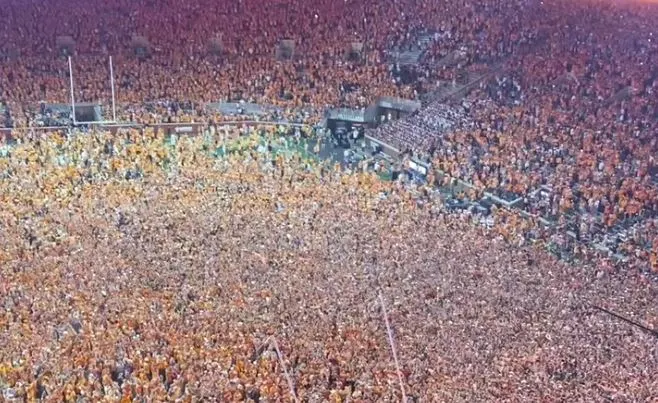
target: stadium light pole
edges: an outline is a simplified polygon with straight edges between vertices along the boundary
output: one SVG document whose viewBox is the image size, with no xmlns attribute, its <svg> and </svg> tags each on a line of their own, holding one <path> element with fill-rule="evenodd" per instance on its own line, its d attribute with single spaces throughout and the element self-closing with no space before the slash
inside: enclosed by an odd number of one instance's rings
<svg viewBox="0 0 658 403">
<path fill-rule="evenodd" d="M 71 100 L 72 116 L 73 124 L 75 125 L 77 124 L 76 119 L 75 108 L 74 87 L 74 83 L 72 67 L 72 60 L 70 55 L 68 58 L 69 75 L 70 79 L 70 90 Z"/>
</svg>

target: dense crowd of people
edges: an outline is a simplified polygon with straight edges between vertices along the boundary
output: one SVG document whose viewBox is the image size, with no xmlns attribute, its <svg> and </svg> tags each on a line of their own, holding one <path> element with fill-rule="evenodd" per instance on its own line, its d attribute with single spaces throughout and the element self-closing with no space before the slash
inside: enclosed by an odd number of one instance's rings
<svg viewBox="0 0 658 403">
<path fill-rule="evenodd" d="M 370 0 L 327 3 L 289 0 L 265 4 L 251 0 L 225 4 L 204 0 L 190 4 L 151 2 L 123 2 L 111 4 L 56 1 L 48 4 L 8 0 L 2 6 L 10 21 L 0 28 L 0 57 L 4 58 L 0 71 L 0 100 L 8 105 L 14 128 L 33 124 L 30 113 L 39 102 L 66 103 L 70 101 L 67 63 L 64 51 L 72 52 L 76 102 L 99 102 L 106 106 L 111 104 L 108 57 L 112 55 L 119 112 L 140 107 L 145 102 L 194 102 L 200 105 L 209 102 L 241 100 L 292 108 L 311 104 L 321 109 L 330 106 L 364 107 L 380 96 L 413 98 L 430 89 L 437 79 L 447 79 L 455 75 L 451 65 L 436 69 L 433 62 L 419 67 L 417 73 L 427 81 L 426 85 L 396 80 L 391 75 L 390 53 L 392 49 L 403 49 L 413 43 L 413 35 L 420 31 L 437 32 L 435 44 L 427 52 L 427 60 L 440 61 L 436 55 L 464 50 L 469 63 L 487 63 L 497 60 L 533 38 L 531 26 L 523 28 L 525 19 L 536 6 L 523 3 L 404 1 L 388 4 Z M 275 56 L 280 40 L 292 39 L 291 60 L 284 63 Z M 74 44 L 70 46 L 57 43 L 57 37 L 70 37 Z M 354 58 L 350 51 L 353 42 L 364 45 Z M 511 34 L 510 24 L 519 30 Z"/>
<path fill-rule="evenodd" d="M 453 101 L 439 100 L 422 111 L 390 126 L 379 128 L 375 135 L 403 149 L 411 148 L 420 153 L 431 151 L 436 167 L 451 176 L 472 183 L 479 189 L 512 198 L 523 197 L 523 208 L 532 214 L 554 221 L 568 220 L 579 238 L 603 239 L 611 231 L 630 233 L 627 227 L 640 225 L 637 220 L 658 216 L 658 141 L 656 137 L 658 110 L 655 93 L 658 82 L 657 58 L 658 49 L 649 20 L 656 17 L 656 7 L 636 4 L 629 9 L 603 4 L 564 5 L 546 3 L 543 23 L 564 27 L 558 30 L 546 30 L 537 25 L 535 39 L 522 50 L 507 53 L 501 67 L 491 71 L 488 80 L 477 83 L 465 100 Z M 658 250 L 642 236 L 635 245 L 627 240 L 619 240 L 632 255 L 641 255 L 646 269 L 655 260 Z M 454 130 L 446 130 L 446 114 L 461 114 L 466 108 L 469 116 Z M 428 117 L 435 119 L 428 127 Z"/>
<path fill-rule="evenodd" d="M 0 317 L 0 388 L 5 399 L 100 400 L 166 399 L 244 401 L 393 401 L 402 399 L 378 293 L 382 296 L 399 356 L 400 374 L 408 401 L 475 400 L 609 399 L 650 400 L 655 390 L 655 340 L 593 309 L 592 304 L 630 315 L 649 326 L 658 325 L 654 285 L 637 274 L 617 271 L 610 265 L 575 267 L 559 262 L 541 248 L 515 245 L 514 233 L 520 228 L 513 213 L 502 211 L 491 229 L 470 223 L 479 217 L 447 213 L 439 200 L 379 179 L 371 173 L 349 173 L 332 165 L 299 158 L 298 154 L 274 154 L 277 133 L 263 126 L 264 141 L 250 137 L 241 150 L 217 159 L 212 151 L 239 134 L 228 128 L 220 135 L 168 139 L 149 130 L 57 135 L 20 142 L 0 162 L 0 242 L 0 291 L 4 308 Z"/>
<path fill-rule="evenodd" d="M 330 3 L 291 1 L 264 4 L 256 1 L 220 4 L 214 1 L 198 1 L 193 4 L 136 2 L 124 2 L 108 5 L 96 2 L 73 5 L 69 2 L 38 3 L 6 1 L 3 7 L 11 22 L 0 28 L 3 41 L 0 47 L 6 56 L 0 75 L 1 98 L 10 105 L 17 126 L 25 123 L 22 111 L 28 103 L 69 101 L 68 65 L 55 41 L 58 36 L 71 36 L 75 43 L 73 68 L 78 102 L 110 102 L 108 56 L 112 54 L 119 104 L 138 106 L 144 102 L 173 101 L 216 102 L 222 100 L 239 100 L 292 107 L 313 104 L 319 106 L 339 105 L 361 106 L 378 96 L 412 96 L 411 86 L 395 85 L 387 68 L 384 51 L 422 23 L 421 15 L 407 2 L 385 5 L 375 1 Z M 285 39 L 294 41 L 292 61 L 282 63 L 274 57 L 279 42 Z M 350 62 L 346 55 L 351 42 L 365 43 L 360 57 Z M 149 42 L 142 57 L 135 57 L 134 34 L 143 37 Z M 352 84 L 359 84 L 357 89 L 346 91 Z M 214 39 L 217 49 L 209 46 Z"/>
<path fill-rule="evenodd" d="M 488 401 L 598 400 L 650 401 L 655 398 L 658 355 L 652 335 L 606 314 L 599 306 L 653 328 L 658 327 L 655 276 L 658 272 L 658 71 L 654 5 L 556 1 L 358 1 L 320 2 L 301 0 L 219 2 L 215 0 L 86 2 L 1 0 L 8 23 L 0 26 L 0 128 L 0 166 L 0 392 L 4 400 L 294 401 Z M 316 139 L 312 148 L 289 147 L 299 137 L 263 121 L 292 123 L 308 136 L 328 107 L 363 108 L 382 95 L 417 100 L 425 92 L 431 101 L 412 114 L 369 133 L 401 150 L 407 164 L 410 154 L 432 165 L 423 183 L 403 180 L 385 181 L 359 163 L 344 165 L 312 158 L 328 139 Z M 31 130 L 35 126 L 66 126 L 69 97 L 68 65 L 58 36 L 71 36 L 76 101 L 110 104 L 108 55 L 112 55 L 119 121 L 135 123 L 131 128 L 67 128 L 61 131 Z M 514 208 L 452 208 L 439 189 L 451 187 L 459 200 L 480 200 L 487 194 L 518 201 Z M 391 52 L 411 51 L 418 33 L 433 33 L 417 65 L 400 66 L 390 62 Z M 197 136 L 170 136 L 154 128 L 169 122 L 201 125 Z M 559 260 L 545 249 L 557 245 L 575 257 L 576 267 Z M 212 108 L 220 101 L 236 102 L 236 114 Z M 257 114 L 241 110 L 252 104 L 269 105 Z M 365 45 L 359 55 L 349 54 L 351 41 Z M 292 40 L 294 48 L 278 49 L 283 38 Z"/>
</svg>

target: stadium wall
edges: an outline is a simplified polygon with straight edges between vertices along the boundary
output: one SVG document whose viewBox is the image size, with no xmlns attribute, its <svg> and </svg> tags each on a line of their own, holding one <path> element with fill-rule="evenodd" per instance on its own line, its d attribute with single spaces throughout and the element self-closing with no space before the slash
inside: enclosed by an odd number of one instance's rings
<svg viewBox="0 0 658 403">
<path fill-rule="evenodd" d="M 196 136 L 202 134 L 204 129 L 209 126 L 204 123 L 162 123 L 149 125 L 130 123 L 119 124 L 90 124 L 89 127 L 99 127 L 115 133 L 122 129 L 136 128 L 143 129 L 150 127 L 154 128 L 158 132 L 163 132 L 167 135 L 175 134 Z M 49 127 L 35 127 L 13 128 L 0 128 L 0 140 L 10 141 L 16 137 L 35 136 L 46 135 L 50 132 L 64 133 L 69 131 L 73 128 L 69 126 L 53 126 Z M 240 126 L 280 126 L 303 127 L 310 127 L 306 124 L 274 121 L 240 120 L 235 121 L 223 121 L 217 122 L 217 126 L 227 125 Z"/>
</svg>

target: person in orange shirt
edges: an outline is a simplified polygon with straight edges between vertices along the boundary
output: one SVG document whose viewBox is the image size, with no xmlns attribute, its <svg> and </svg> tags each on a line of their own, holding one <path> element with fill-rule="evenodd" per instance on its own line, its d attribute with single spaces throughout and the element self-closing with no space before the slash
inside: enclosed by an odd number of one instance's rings
<svg viewBox="0 0 658 403">
<path fill-rule="evenodd" d="M 650 259 L 649 257 L 650 262 L 650 266 L 652 271 L 657 274 L 658 274 L 658 252 L 654 251 L 653 250 L 650 254 Z"/>
</svg>

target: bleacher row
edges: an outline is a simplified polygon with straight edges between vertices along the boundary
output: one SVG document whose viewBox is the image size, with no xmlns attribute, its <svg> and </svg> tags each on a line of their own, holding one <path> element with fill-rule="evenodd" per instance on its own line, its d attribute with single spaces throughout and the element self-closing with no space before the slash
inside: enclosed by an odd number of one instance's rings
<svg viewBox="0 0 658 403">
<path fill-rule="evenodd" d="M 565 21 L 565 30 L 559 32 L 541 29 L 533 44 L 507 54 L 500 68 L 493 71 L 484 82 L 467 95 L 464 104 L 472 104 L 468 114 L 470 124 L 447 131 L 439 121 L 429 125 L 420 123 L 426 115 L 440 115 L 432 105 L 416 115 L 377 130 L 373 136 L 415 152 L 419 156 L 431 153 L 436 167 L 454 177 L 472 184 L 479 190 L 522 200 L 520 207 L 560 228 L 576 243 L 587 241 L 617 256 L 640 256 L 647 269 L 650 259 L 655 266 L 658 243 L 652 220 L 658 215 L 655 157 L 658 153 L 658 141 L 655 136 L 658 108 L 655 95 L 658 79 L 655 67 L 656 43 L 649 28 L 631 32 L 618 29 L 619 25 L 636 24 L 641 27 L 655 9 L 639 5 L 621 21 L 611 8 L 592 12 L 593 6 L 581 5 L 568 10 L 555 5 L 546 15 Z"/>
</svg>

